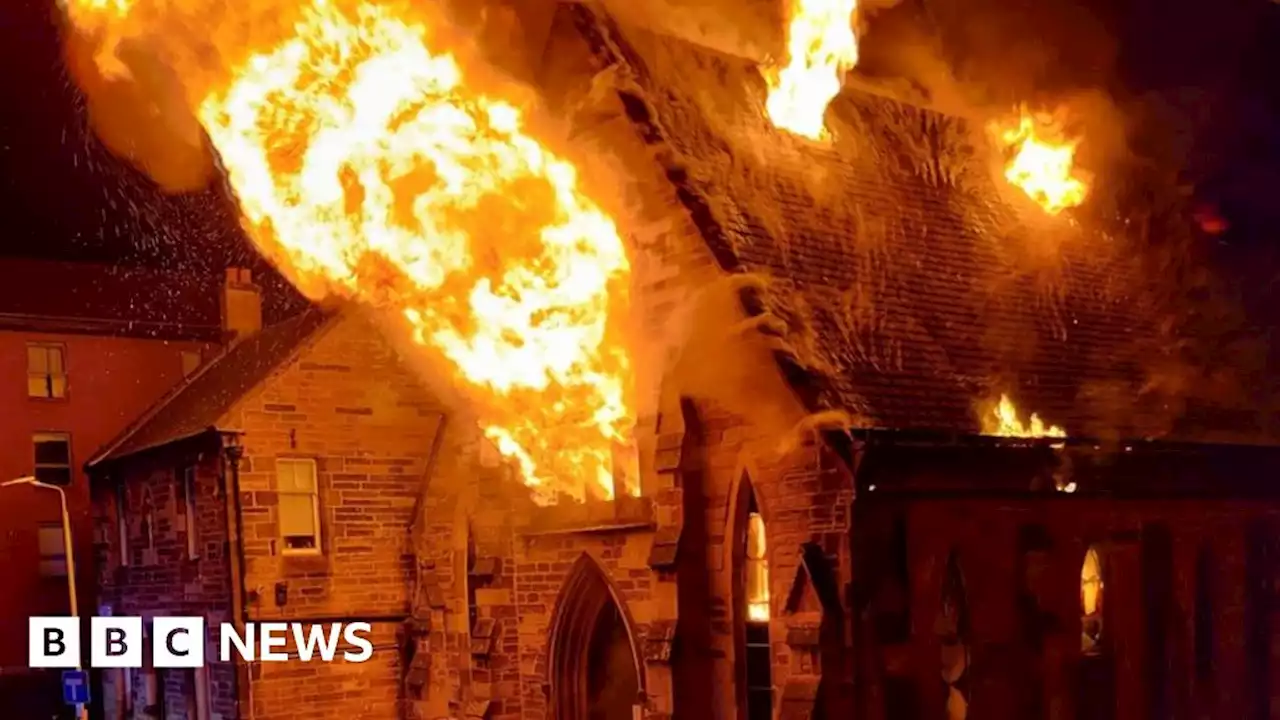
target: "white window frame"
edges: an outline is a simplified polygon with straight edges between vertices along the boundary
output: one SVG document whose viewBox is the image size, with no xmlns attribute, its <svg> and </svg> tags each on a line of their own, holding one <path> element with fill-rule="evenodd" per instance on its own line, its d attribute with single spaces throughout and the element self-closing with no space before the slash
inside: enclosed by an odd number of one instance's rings
<svg viewBox="0 0 1280 720">
<path fill-rule="evenodd" d="M 27 387 L 26 394 L 29 399 L 52 400 L 61 400 L 66 398 L 68 393 L 68 378 L 66 344 L 51 342 L 31 342 L 26 344 L 27 354 Z M 45 370 L 41 372 L 34 371 L 31 364 L 31 350 L 39 350 L 45 354 Z M 48 368 L 48 356 L 55 351 L 60 358 L 61 372 L 57 373 L 50 372 Z M 43 382 L 44 392 L 37 394 L 31 393 L 32 381 L 38 378 Z M 55 384 L 52 379 L 61 378 L 61 393 L 59 394 L 54 390 Z"/>
<path fill-rule="evenodd" d="M 184 520 L 185 526 L 187 555 L 189 559 L 195 559 L 199 557 L 199 549 L 196 512 L 195 492 L 197 487 L 196 465 L 186 465 L 179 470 L 179 480 L 184 500 Z"/>
<path fill-rule="evenodd" d="M 276 459 L 277 499 L 277 514 L 282 515 L 280 500 L 287 495 L 310 495 L 313 515 L 314 548 L 289 548 L 283 529 L 283 516 L 277 517 L 282 554 L 295 555 L 317 555 L 322 553 L 322 531 L 320 519 L 320 506 L 318 468 L 315 460 L 310 458 L 295 458 L 284 457 Z M 280 481 L 284 467 L 296 468 L 301 467 L 308 468 L 312 482 L 312 489 L 309 493 L 282 490 Z"/>
<path fill-rule="evenodd" d="M 39 472 L 40 468 L 63 469 L 68 470 L 68 480 L 66 485 L 61 487 L 70 487 L 75 484 L 76 476 L 72 451 L 72 440 L 70 434 L 61 432 L 37 432 L 32 434 L 32 451 L 33 473 L 39 480 Z M 67 460 L 65 464 L 39 463 L 35 456 L 37 443 L 46 442 L 56 442 L 58 441 L 65 443 L 67 452 Z"/>
<path fill-rule="evenodd" d="M 65 541 L 64 527 L 60 523 L 41 523 L 37 528 L 40 556 L 39 573 L 42 578 L 54 579 L 67 577 L 67 551 Z M 47 553 L 44 544 L 45 535 L 53 535 L 57 540 L 57 545 L 61 549 L 61 553 Z M 46 563 L 55 563 L 61 561 L 61 571 L 49 571 Z"/>
</svg>

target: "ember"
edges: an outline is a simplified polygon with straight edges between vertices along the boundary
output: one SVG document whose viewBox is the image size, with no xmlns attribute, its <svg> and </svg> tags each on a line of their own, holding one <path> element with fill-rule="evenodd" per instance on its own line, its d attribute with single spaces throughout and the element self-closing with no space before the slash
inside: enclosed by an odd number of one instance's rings
<svg viewBox="0 0 1280 720">
<path fill-rule="evenodd" d="M 615 223 L 579 189 L 575 168 L 525 133 L 517 107 L 470 90 L 457 59 L 431 46 L 447 28 L 418 24 L 399 6 L 352 0 L 289 7 L 294 21 L 275 32 L 243 29 L 270 8 L 229 5 L 216 12 L 194 0 L 189 7 L 124 0 L 78 0 L 67 11 L 80 30 L 103 43 L 96 57 L 104 74 L 128 72 L 114 50 L 123 39 L 176 43 L 159 49 L 183 79 L 188 103 L 217 148 L 254 242 L 300 289 L 313 298 L 336 295 L 370 305 L 407 323 L 414 339 L 441 352 L 455 366 L 489 438 L 522 468 L 525 480 L 543 503 L 563 493 L 579 499 L 614 496 L 614 449 L 631 443 L 630 359 L 616 322 L 625 310 L 629 263 Z M 211 71 L 209 57 L 166 36 L 161 25 L 178 16 L 212 22 L 211 36 L 239 41 L 244 47 L 217 47 L 227 66 Z M 243 16 L 227 17 L 238 6 Z"/>
<path fill-rule="evenodd" d="M 793 0 L 790 5 L 791 18 L 788 29 L 788 65 L 781 70 L 773 69 L 765 73 L 769 88 L 766 108 L 770 119 L 778 127 L 812 139 L 818 139 L 824 135 L 824 114 L 828 105 L 841 89 L 845 74 L 858 63 L 858 44 L 852 25 L 857 6 L 856 0 Z"/>
<path fill-rule="evenodd" d="M 1020 110 L 1019 122 L 1014 127 L 1002 127 L 998 125 L 993 128 L 1010 156 L 1004 171 L 1006 180 L 1021 189 L 1050 214 L 1057 214 L 1065 209 L 1080 205 L 1086 197 L 1087 187 L 1074 167 L 1074 157 L 1079 140 L 1065 140 L 1051 116 L 1042 115 L 1032 116 L 1025 107 Z"/>
<path fill-rule="evenodd" d="M 1028 424 L 1023 423 L 1014 404 L 1007 395 L 1002 394 L 997 405 L 989 413 L 983 417 L 982 432 L 986 435 L 1005 437 L 1036 438 L 1044 437 L 1065 438 L 1066 434 L 1062 427 L 1045 424 L 1035 413 L 1031 414 Z"/>
</svg>

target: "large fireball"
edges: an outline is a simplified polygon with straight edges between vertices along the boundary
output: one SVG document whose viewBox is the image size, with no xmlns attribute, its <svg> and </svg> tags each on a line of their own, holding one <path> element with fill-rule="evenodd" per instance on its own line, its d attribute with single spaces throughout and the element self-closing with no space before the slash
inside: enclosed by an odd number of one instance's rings
<svg viewBox="0 0 1280 720">
<path fill-rule="evenodd" d="M 203 127 L 219 155 L 253 241 L 299 288 L 314 298 L 336 295 L 376 307 L 405 324 L 417 342 L 435 349 L 450 361 L 489 438 L 520 467 L 541 500 L 614 496 L 614 450 L 631 443 L 630 360 L 618 326 L 626 308 L 629 263 L 614 221 L 581 191 L 575 168 L 525 132 L 518 107 L 471 89 L 457 58 L 437 48 L 444 33 L 401 6 L 355 0 L 313 0 L 276 9 L 263 0 L 224 4 L 198 0 L 74 0 L 67 13 L 77 28 L 98 45 L 93 57 L 106 77 L 130 74 L 122 48 L 143 42 L 181 77 L 183 101 Z M 200 28 L 200 42 L 173 30 Z M 629 477 L 618 490 L 636 492 Z"/>
</svg>

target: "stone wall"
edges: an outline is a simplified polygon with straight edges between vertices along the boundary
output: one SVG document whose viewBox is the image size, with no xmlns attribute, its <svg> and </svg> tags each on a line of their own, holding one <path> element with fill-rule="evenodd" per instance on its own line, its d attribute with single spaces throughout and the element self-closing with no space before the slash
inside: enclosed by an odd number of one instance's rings
<svg viewBox="0 0 1280 720">
<path fill-rule="evenodd" d="M 418 505 L 428 483 L 428 471 L 446 413 L 421 386 L 412 370 L 403 364 L 376 326 L 355 315 L 347 315 L 320 331 L 295 359 L 233 407 L 223 424 L 244 430 L 240 477 L 248 616 L 251 621 L 318 622 L 371 622 L 374 630 L 375 655 L 366 663 L 256 663 L 251 670 L 251 701 L 260 720 L 290 717 L 298 707 L 306 708 L 311 718 L 399 718 L 404 653 L 399 639 L 418 582 L 412 537 Z M 316 462 L 321 528 L 319 553 L 286 552 L 280 532 L 276 464 L 280 458 L 312 459 Z"/>
</svg>

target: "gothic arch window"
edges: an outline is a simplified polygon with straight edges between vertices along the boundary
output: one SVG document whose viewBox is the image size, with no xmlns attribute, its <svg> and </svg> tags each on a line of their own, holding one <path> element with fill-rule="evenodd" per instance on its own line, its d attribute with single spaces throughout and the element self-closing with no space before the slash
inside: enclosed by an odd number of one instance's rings
<svg viewBox="0 0 1280 720">
<path fill-rule="evenodd" d="M 967 596 L 957 550 L 952 550 L 948 556 L 942 580 L 940 609 L 936 623 L 936 630 L 940 644 L 940 667 L 942 679 L 947 688 L 946 717 L 950 720 L 964 720 L 967 716 L 969 696 L 967 672 L 970 662 Z"/>
<path fill-rule="evenodd" d="M 475 632 L 476 622 L 478 618 L 478 607 L 476 595 L 477 579 L 474 575 L 476 570 L 477 556 L 474 533 L 469 523 L 466 529 L 465 566 L 464 580 L 466 591 L 466 599 L 469 616 L 468 625 L 469 632 Z"/>
<path fill-rule="evenodd" d="M 1194 634 L 1194 655 L 1196 679 L 1202 682 L 1212 681 L 1214 652 L 1213 613 L 1212 592 L 1213 582 L 1212 559 L 1209 549 L 1206 545 L 1198 552 L 1195 581 Z"/>
<path fill-rule="evenodd" d="M 750 623 L 767 623 L 770 618 L 769 570 L 767 554 L 767 541 L 763 519 L 757 508 L 749 512 L 748 519 L 745 560 L 746 569 L 747 618 Z"/>
<path fill-rule="evenodd" d="M 1082 563 L 1080 579 L 1080 600 L 1082 633 L 1081 640 L 1081 653 L 1087 656 L 1102 655 L 1104 642 L 1103 610 L 1104 596 L 1104 578 L 1102 558 L 1096 546 L 1091 545 L 1087 550 Z"/>
<path fill-rule="evenodd" d="M 625 610 L 619 603 L 603 569 L 589 556 L 583 553 L 575 563 L 560 591 L 552 621 L 548 651 L 547 676 L 551 714 L 557 720 L 631 720 L 643 693 L 642 675 L 632 639 L 631 624 Z"/>
<path fill-rule="evenodd" d="M 1108 633 L 1104 623 L 1106 602 L 1107 560 L 1104 547 L 1095 544 L 1089 546 L 1082 559 L 1079 580 L 1079 601 L 1081 624 L 1081 645 L 1079 671 L 1076 680 L 1076 717 L 1094 720 L 1109 720 L 1115 717 L 1115 691 L 1113 662 L 1110 656 Z"/>
<path fill-rule="evenodd" d="M 749 478 L 744 475 L 740 480 L 735 506 L 734 538 L 735 542 L 735 590 L 737 614 L 738 655 L 742 660 L 738 667 L 740 718 L 747 720 L 768 720 L 772 719 L 774 698 L 770 633 L 771 607 L 767 528 Z"/>
</svg>

